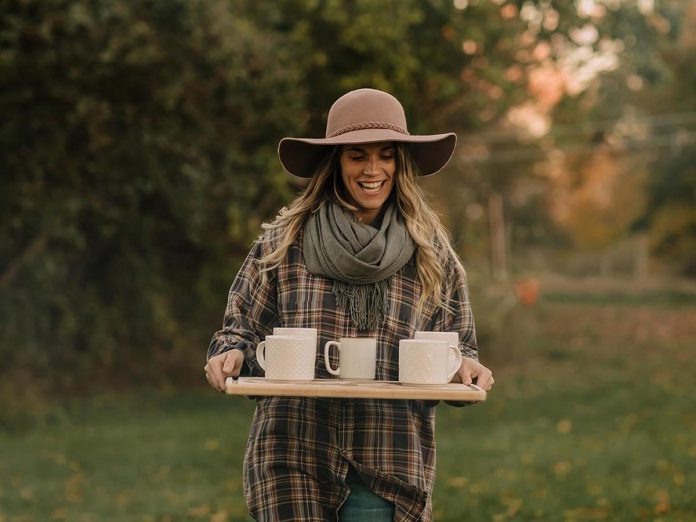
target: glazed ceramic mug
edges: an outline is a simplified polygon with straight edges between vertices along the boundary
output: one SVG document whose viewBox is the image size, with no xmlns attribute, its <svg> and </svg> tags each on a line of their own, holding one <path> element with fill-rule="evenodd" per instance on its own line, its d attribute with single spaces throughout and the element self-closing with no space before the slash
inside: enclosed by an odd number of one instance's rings
<svg viewBox="0 0 696 522">
<path fill-rule="evenodd" d="M 449 383 L 461 365 L 462 359 L 461 353 L 457 347 L 443 340 L 423 339 L 401 339 L 399 343 L 399 381 L 405 384 L 428 385 L 437 385 Z M 450 353 L 455 357 L 450 360 Z"/>
<path fill-rule="evenodd" d="M 311 337 L 304 337 L 284 335 L 270 335 L 258 344 L 256 351 L 256 357 L 259 364 L 265 371 L 265 376 L 268 380 L 291 381 L 310 381 L 314 379 L 316 355 L 316 341 Z"/>
<path fill-rule="evenodd" d="M 310 337 L 314 339 L 314 343 L 316 347 L 318 335 L 316 328 L 306 328 L 284 327 L 273 327 L 273 335 L 283 335 L 297 337 Z"/>
<path fill-rule="evenodd" d="M 414 339 L 428 339 L 446 341 L 451 345 L 458 347 L 459 345 L 459 333 L 455 331 L 442 332 L 438 331 L 416 331 L 414 334 Z M 455 357 L 452 351 L 449 354 L 450 364 L 454 364 Z"/>
<path fill-rule="evenodd" d="M 333 375 L 339 376 L 341 379 L 362 380 L 374 380 L 376 367 L 376 339 L 372 338 L 356 338 L 340 338 L 339 341 L 330 341 L 325 344 L 324 351 L 324 358 L 327 371 Z M 338 365 L 335 369 L 331 366 L 330 355 L 330 350 L 332 346 L 338 347 L 339 359 Z"/>
</svg>

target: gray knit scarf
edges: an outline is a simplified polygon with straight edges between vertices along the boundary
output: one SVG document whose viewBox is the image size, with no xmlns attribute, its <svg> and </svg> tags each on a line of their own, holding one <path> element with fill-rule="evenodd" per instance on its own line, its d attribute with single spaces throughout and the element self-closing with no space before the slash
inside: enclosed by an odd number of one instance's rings
<svg viewBox="0 0 696 522">
<path fill-rule="evenodd" d="M 311 273 L 334 279 L 333 291 L 338 307 L 349 310 L 352 321 L 359 330 L 374 330 L 381 324 L 388 309 L 388 278 L 401 269 L 411 258 L 415 250 L 415 244 L 408 232 L 402 217 L 392 204 L 386 208 L 379 228 L 357 222 L 350 211 L 333 202 L 327 202 L 308 218 L 304 230 L 303 246 L 305 263 Z"/>
</svg>

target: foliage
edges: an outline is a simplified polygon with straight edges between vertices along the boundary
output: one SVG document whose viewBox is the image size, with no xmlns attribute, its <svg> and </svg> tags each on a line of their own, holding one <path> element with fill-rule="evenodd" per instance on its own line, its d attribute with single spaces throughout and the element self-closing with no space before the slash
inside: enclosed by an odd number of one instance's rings
<svg viewBox="0 0 696 522">
<path fill-rule="evenodd" d="M 696 156 L 696 133 L 694 129 L 696 109 L 696 41 L 693 36 L 696 25 L 696 2 L 691 1 L 681 18 L 677 16 L 681 11 L 673 8 L 671 22 L 681 30 L 675 32 L 675 38 L 660 46 L 669 80 L 648 96 L 645 103 L 667 112 L 677 112 L 683 121 L 670 137 L 662 153 L 655 158 L 649 183 L 649 206 L 639 226 L 648 229 L 653 249 L 667 263 L 675 267 L 682 273 L 691 277 L 696 276 Z"/>
<path fill-rule="evenodd" d="M 578 150 L 571 147 L 562 168 L 554 170 L 553 191 L 556 221 L 569 232 L 575 244 L 581 247 L 605 248 L 623 236 L 645 229 L 649 234 L 651 252 L 658 261 L 683 274 L 692 277 L 696 269 L 695 243 L 696 235 L 693 207 L 696 200 L 696 175 L 693 168 L 694 162 L 696 91 L 693 29 L 696 25 L 696 1 L 667 0 L 661 3 L 661 9 L 646 17 L 633 8 L 610 13 L 606 21 L 610 32 L 621 40 L 626 47 L 621 65 L 617 70 L 598 79 L 596 88 L 588 92 L 593 101 L 580 113 L 567 99 L 558 106 L 556 117 L 557 122 L 573 121 L 577 127 L 558 127 L 565 132 L 555 132 L 556 143 L 571 145 L 573 140 L 585 145 Z"/>
<path fill-rule="evenodd" d="M 390 90 L 404 103 L 413 132 L 468 131 L 506 126 L 511 108 L 534 102 L 543 106 L 545 118 L 559 102 L 568 116 L 594 103 L 591 96 L 553 93 L 548 102 L 535 71 L 559 60 L 571 30 L 584 21 L 569 2 L 533 2 L 422 0 L 385 1 L 289 0 L 266 2 L 219 0 L 48 0 L 43 2 L 7 0 L 0 16 L 0 149 L 0 369 L 29 377 L 41 371 L 47 384 L 68 386 L 119 375 L 140 380 L 169 379 L 171 369 L 198 366 L 211 332 L 219 326 L 227 288 L 261 223 L 274 215 L 298 187 L 281 171 L 274 150 L 283 135 L 322 135 L 326 110 L 335 97 L 351 88 L 369 86 Z M 485 228 L 469 224 L 472 203 L 484 201 L 493 189 L 511 195 L 531 179 L 535 194 L 524 198 L 526 216 L 540 215 L 537 177 L 530 165 L 512 168 L 496 164 L 476 169 L 461 161 L 464 149 L 437 193 L 448 209 L 451 228 L 481 253 L 485 248 Z M 602 34 L 611 34 L 612 25 L 597 22 Z M 488 154 L 497 155 L 497 144 L 486 143 Z M 548 237 L 530 226 L 527 236 Z M 620 20 L 623 7 L 607 20 Z"/>
<path fill-rule="evenodd" d="M 189 350 L 192 338 L 186 331 L 204 318 L 213 300 L 221 308 L 220 287 L 228 285 L 261 221 L 271 215 L 286 195 L 285 180 L 272 161 L 274 143 L 281 134 L 297 128 L 303 100 L 296 72 L 274 66 L 287 55 L 281 36 L 251 17 L 246 9 L 222 1 L 122 2 L 121 1 L 14 3 L 2 13 L 2 106 L 0 171 L 1 275 L 3 329 L 1 359 L 8 366 L 14 357 L 41 360 L 55 370 L 65 363 L 99 363 L 119 369 L 131 358 L 152 362 L 155 350 L 177 357 L 177 350 Z"/>
<path fill-rule="evenodd" d="M 662 257 L 688 275 L 696 277 L 696 149 L 690 149 L 661 164 L 652 179 L 650 219 L 650 237 L 654 248 Z"/>
<path fill-rule="evenodd" d="M 559 224 L 569 232 L 575 244 L 582 249 L 600 249 L 614 243 L 629 231 L 631 226 L 645 211 L 645 173 L 638 169 L 633 162 L 609 151 L 598 149 L 579 158 L 575 161 L 568 161 L 568 174 L 563 183 L 556 181 L 552 208 Z"/>
</svg>

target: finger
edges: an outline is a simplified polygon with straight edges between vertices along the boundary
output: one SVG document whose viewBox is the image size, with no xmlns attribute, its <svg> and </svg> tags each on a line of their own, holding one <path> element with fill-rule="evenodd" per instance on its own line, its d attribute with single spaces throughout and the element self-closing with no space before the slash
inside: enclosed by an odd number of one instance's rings
<svg viewBox="0 0 696 522">
<path fill-rule="evenodd" d="M 492 371 L 491 373 L 489 369 L 485 369 L 481 371 L 478 377 L 477 384 L 480 387 L 485 390 L 489 390 L 492 386 L 494 381 L 492 375 Z"/>
<path fill-rule="evenodd" d="M 225 376 L 238 377 L 240 373 L 243 360 L 243 354 L 238 350 L 233 350 L 227 353 L 227 357 L 225 359 L 222 371 Z"/>
<path fill-rule="evenodd" d="M 212 384 L 216 389 L 220 390 L 224 389 L 224 377 L 222 369 L 224 356 L 220 355 L 211 358 L 208 362 L 209 369 L 208 372 L 211 376 Z"/>
<path fill-rule="evenodd" d="M 212 372 L 209 365 L 205 364 L 207 365 L 204 367 L 205 373 L 205 377 L 208 383 L 212 388 L 217 389 L 217 385 L 212 374 Z"/>
<path fill-rule="evenodd" d="M 227 375 L 231 373 L 234 367 L 234 360 L 231 353 L 229 352 L 228 352 L 223 355 L 223 358 L 224 356 L 222 370 L 223 374 Z"/>
<path fill-rule="evenodd" d="M 216 388 L 212 375 L 212 369 L 209 363 L 205 363 L 207 364 L 204 367 L 204 374 L 206 379 L 208 383 L 211 387 Z"/>
<path fill-rule="evenodd" d="M 472 376 L 471 371 L 468 365 L 463 365 L 460 369 L 460 373 L 462 381 L 464 384 L 468 385 L 472 384 Z"/>
</svg>

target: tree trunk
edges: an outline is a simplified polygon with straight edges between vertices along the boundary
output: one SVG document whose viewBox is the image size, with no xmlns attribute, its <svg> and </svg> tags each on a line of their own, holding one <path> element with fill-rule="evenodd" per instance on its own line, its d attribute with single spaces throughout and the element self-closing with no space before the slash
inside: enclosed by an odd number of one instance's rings
<svg viewBox="0 0 696 522">
<path fill-rule="evenodd" d="M 507 280 L 507 263 L 506 238 L 502 196 L 496 192 L 492 192 L 489 197 L 489 217 L 491 248 L 491 256 L 492 276 L 495 281 L 503 281 Z"/>
</svg>

